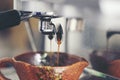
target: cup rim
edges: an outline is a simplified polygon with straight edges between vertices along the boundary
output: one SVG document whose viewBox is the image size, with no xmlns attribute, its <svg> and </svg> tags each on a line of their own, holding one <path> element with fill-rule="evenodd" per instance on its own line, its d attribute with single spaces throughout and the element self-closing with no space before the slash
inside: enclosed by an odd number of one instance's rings
<svg viewBox="0 0 120 80">
<path fill-rule="evenodd" d="M 60 52 L 60 54 L 67 54 L 68 55 L 69 54 L 70 58 L 74 58 L 75 59 L 76 57 L 77 61 L 72 63 L 73 64 L 77 62 L 86 62 L 86 65 L 88 65 L 88 61 L 84 58 L 83 57 L 72 54 L 67 53 L 65 52 Z M 16 61 L 20 61 L 22 60 L 17 60 L 17 58 L 23 56 L 23 55 L 34 54 L 35 52 L 35 54 L 39 53 L 37 54 L 44 53 L 50 53 L 51 54 L 51 52 L 43 51 L 27 51 L 29 52 L 25 52 L 17 55 L 13 57 L 15 60 Z M 53 66 L 56 67 L 66 67 L 64 66 Z M 30 64 L 32 63 L 27 63 L 29 62 L 21 61 L 29 64 Z M 56 53 L 57 55 L 57 52 L 52 52 L 52 53 Z M 35 65 L 33 66 L 38 66 L 36 65 Z M 66 66 L 67 66 L 67 65 L 66 64 Z M 69 65 L 68 64 L 68 66 L 69 66 Z"/>
</svg>

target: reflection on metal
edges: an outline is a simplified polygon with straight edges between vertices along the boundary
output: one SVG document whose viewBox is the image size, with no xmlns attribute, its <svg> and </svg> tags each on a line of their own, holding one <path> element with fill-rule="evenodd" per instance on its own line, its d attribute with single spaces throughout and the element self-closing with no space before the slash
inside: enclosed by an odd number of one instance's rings
<svg viewBox="0 0 120 80">
<path fill-rule="evenodd" d="M 74 18 L 66 18 L 66 22 L 65 31 L 66 32 L 65 37 L 65 51 L 68 52 L 68 36 L 69 36 L 68 32 L 71 31 L 76 31 L 80 32 L 84 30 L 84 22 L 83 18 L 76 17 L 78 18 L 72 17 Z"/>
<path fill-rule="evenodd" d="M 22 5 L 21 7 L 22 3 L 20 0 L 14 0 L 13 5 L 13 9 L 22 10 Z"/>
<path fill-rule="evenodd" d="M 37 49 L 34 38 L 32 37 L 34 37 L 33 32 L 31 28 L 31 25 L 29 21 L 25 21 L 25 27 L 28 35 L 29 41 L 30 39 L 30 44 L 32 48 L 33 51 L 37 51 Z"/>
<path fill-rule="evenodd" d="M 53 11 L 52 6 L 49 2 L 47 2 L 40 0 L 14 0 L 14 9 L 20 10 L 31 11 L 35 11 L 48 12 L 49 10 L 49 12 Z"/>
<path fill-rule="evenodd" d="M 12 65 L 11 67 L 7 67 L 0 69 L 0 70 L 4 76 L 10 80 L 20 80 L 18 75 L 17 74 L 16 70 L 15 69 Z"/>
<path fill-rule="evenodd" d="M 43 1 L 51 3 L 61 3 L 65 1 L 66 0 L 33 0 L 36 1 Z M 34 1 L 32 0 L 20 0 L 23 1 Z"/>
<path fill-rule="evenodd" d="M 97 79 L 97 77 L 102 79 L 103 80 L 119 80 L 119 79 L 110 75 L 100 72 L 90 68 L 85 68 L 84 71 L 84 73 L 95 76 Z"/>
<path fill-rule="evenodd" d="M 117 34 L 120 34 L 120 31 L 116 30 L 108 30 L 106 34 L 107 42 L 106 43 L 106 47 L 108 51 L 109 49 L 109 39 L 113 36 Z"/>
<path fill-rule="evenodd" d="M 82 18 L 67 18 L 66 21 L 68 22 L 66 22 L 68 30 L 69 31 L 83 31 L 84 29 L 84 22 Z"/>
</svg>

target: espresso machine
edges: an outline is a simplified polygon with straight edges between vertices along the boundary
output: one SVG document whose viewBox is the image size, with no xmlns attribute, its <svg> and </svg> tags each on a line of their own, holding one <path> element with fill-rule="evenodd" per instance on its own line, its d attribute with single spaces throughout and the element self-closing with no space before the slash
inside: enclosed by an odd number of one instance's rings
<svg viewBox="0 0 120 80">
<path fill-rule="evenodd" d="M 42 35 L 41 39 L 40 43 L 41 42 L 43 50 L 48 51 L 50 51 L 50 40 L 53 40 L 52 45 L 53 46 L 52 51 L 56 51 L 57 49 L 57 41 L 56 43 L 57 36 L 54 35 L 57 35 L 58 31 L 60 31 L 62 44 L 61 45 L 60 51 L 70 53 L 76 54 L 76 55 L 85 57 L 90 63 L 89 58 L 90 58 L 89 54 L 85 54 L 93 51 L 88 49 L 87 47 L 88 51 L 84 50 L 84 48 L 87 45 L 91 47 L 90 43 L 89 43 L 88 36 L 91 40 L 91 38 L 94 38 L 89 35 L 89 33 L 92 34 L 92 33 L 85 31 L 89 29 L 87 28 L 85 28 L 85 21 L 81 14 L 78 14 L 77 9 L 79 8 L 73 7 L 70 5 L 65 6 L 64 3 L 67 1 L 65 0 L 61 0 L 57 1 L 53 0 L 44 0 L 46 1 L 38 0 L 13 0 L 13 10 L 10 10 L 3 12 L 0 13 L 0 26 L 2 23 L 2 27 L 0 27 L 0 30 L 5 30 L 3 29 L 13 27 L 20 24 L 20 22 L 24 22 L 25 24 L 25 26 L 24 26 L 28 36 L 32 52 L 33 51 L 37 51 L 39 50 L 37 46 L 36 41 L 34 37 L 34 31 L 32 31 L 32 26 L 30 22 L 30 19 L 33 18 L 37 19 L 38 23 L 38 26 L 33 26 L 36 27 L 37 27 L 38 32 L 40 33 L 38 37 L 37 35 L 37 39 L 39 39 L 39 36 Z M 103 80 L 120 80 L 115 77 L 99 72 L 96 71 L 88 68 L 86 68 L 82 76 L 81 75 L 81 80 L 89 80 L 90 75 L 94 75 L 96 78 L 99 77 Z M 62 11 L 61 6 L 64 6 L 63 9 Z M 61 27 L 63 29 L 61 29 L 57 27 Z M 70 12 L 69 8 L 70 10 L 71 8 L 71 14 Z M 6 20 L 7 18 L 7 24 L 6 22 L 5 18 Z M 88 66 L 91 67 L 91 64 Z M 84 42 L 84 41 L 88 41 L 88 42 Z M 94 45 L 94 43 L 91 43 L 92 44 Z M 78 45 L 75 45 L 77 44 L 78 42 Z M 85 45 L 82 44 L 85 43 Z M 80 46 L 82 45 L 83 47 Z M 74 42 L 75 44 L 73 44 Z M 82 53 L 83 51 L 83 55 Z M 94 29 L 93 30 L 94 32 Z M 85 33 L 87 34 L 84 34 Z M 86 37 L 83 37 L 84 36 Z"/>
</svg>

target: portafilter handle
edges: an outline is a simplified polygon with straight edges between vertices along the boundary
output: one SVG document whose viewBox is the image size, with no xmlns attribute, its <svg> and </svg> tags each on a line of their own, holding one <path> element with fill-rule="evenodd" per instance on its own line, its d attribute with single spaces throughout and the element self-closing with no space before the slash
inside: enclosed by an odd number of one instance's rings
<svg viewBox="0 0 120 80">
<path fill-rule="evenodd" d="M 15 26 L 20 24 L 21 19 L 20 18 L 19 12 L 16 10 L 9 10 L 11 11 L 0 12 L 0 30 L 1 30 Z"/>
<path fill-rule="evenodd" d="M 0 12 L 0 30 L 6 29 L 12 27 L 13 27 L 20 24 L 21 21 L 28 19 L 31 17 L 32 17 L 32 12 L 28 11 L 23 11 L 13 10 L 10 10 L 6 11 Z"/>
</svg>

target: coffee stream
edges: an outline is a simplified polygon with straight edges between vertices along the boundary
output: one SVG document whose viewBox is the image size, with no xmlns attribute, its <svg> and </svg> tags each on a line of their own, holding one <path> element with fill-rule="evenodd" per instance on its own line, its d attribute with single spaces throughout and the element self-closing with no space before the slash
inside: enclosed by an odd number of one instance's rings
<svg viewBox="0 0 120 80">
<path fill-rule="evenodd" d="M 52 40 L 50 40 L 50 58 L 53 58 L 52 57 Z M 52 60 L 50 59 L 50 64 L 52 64 Z"/>
<path fill-rule="evenodd" d="M 60 47 L 61 41 L 59 41 L 61 40 L 57 41 L 58 46 L 57 55 L 57 63 L 55 64 L 59 65 L 59 59 L 60 51 Z"/>
<path fill-rule="evenodd" d="M 57 44 L 58 45 L 58 50 L 57 50 L 57 61 L 56 61 L 56 64 L 58 66 L 59 65 L 59 57 L 60 57 L 60 45 L 61 45 L 61 41 L 62 41 L 62 34 L 63 34 L 63 29 L 62 29 L 62 26 L 60 25 L 58 27 L 56 32 Z M 50 52 L 52 56 L 52 39 L 53 39 L 53 35 L 49 35 L 48 38 L 50 39 Z M 52 64 L 52 59 L 50 60 L 50 64 Z M 52 58 L 52 57 L 51 58 Z"/>
<path fill-rule="evenodd" d="M 58 46 L 57 59 L 57 65 L 59 65 L 59 60 L 60 48 L 61 42 L 62 40 L 63 30 L 61 25 L 59 25 L 57 29 L 58 30 L 56 34 L 57 36 L 57 42 Z"/>
</svg>

